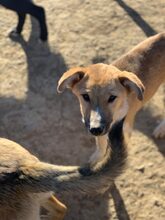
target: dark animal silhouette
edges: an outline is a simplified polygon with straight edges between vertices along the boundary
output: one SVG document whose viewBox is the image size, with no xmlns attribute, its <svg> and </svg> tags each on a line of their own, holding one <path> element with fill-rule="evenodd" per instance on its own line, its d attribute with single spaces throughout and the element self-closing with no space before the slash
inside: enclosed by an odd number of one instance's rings
<svg viewBox="0 0 165 220">
<path fill-rule="evenodd" d="M 0 4 L 6 8 L 16 12 L 18 16 L 18 22 L 16 28 L 13 29 L 11 33 L 11 34 L 16 35 L 20 35 L 23 29 L 26 17 L 26 14 L 29 14 L 37 19 L 39 23 L 40 27 L 40 39 L 43 41 L 47 41 L 48 36 L 48 32 L 47 28 L 46 21 L 45 11 L 43 7 L 35 5 L 31 0 L 0 0 Z"/>
</svg>

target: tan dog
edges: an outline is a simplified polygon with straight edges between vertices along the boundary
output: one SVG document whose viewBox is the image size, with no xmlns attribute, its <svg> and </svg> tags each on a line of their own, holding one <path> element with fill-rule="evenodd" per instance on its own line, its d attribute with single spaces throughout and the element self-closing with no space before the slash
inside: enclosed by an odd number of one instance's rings
<svg viewBox="0 0 165 220">
<path fill-rule="evenodd" d="M 89 162 L 85 167 L 67 166 L 59 166 L 53 165 L 39 161 L 39 160 L 22 147 L 16 143 L 0 137 L 0 213 L 0 220 L 40 220 L 40 206 L 42 206 L 49 210 L 51 215 L 49 219 L 54 220 L 62 220 L 66 211 L 66 207 L 55 198 L 52 194 L 65 191 L 83 193 L 87 194 L 100 193 L 104 191 L 112 185 L 115 179 L 124 169 L 127 155 L 126 147 L 123 135 L 123 119 L 113 126 L 109 135 L 109 139 L 106 151 L 106 161 L 102 167 L 96 172 L 92 165 Z M 111 156 L 110 158 L 110 153 L 112 150 Z"/>
<path fill-rule="evenodd" d="M 144 41 L 120 58 L 112 63 L 112 65 L 100 64 L 96 64 L 85 67 L 79 67 L 73 68 L 63 74 L 63 75 L 59 81 L 58 88 L 58 92 L 63 92 L 66 88 L 70 88 L 74 94 L 78 97 L 83 121 L 88 129 L 96 138 L 96 142 L 98 149 L 95 155 L 93 157 L 91 161 L 98 164 L 98 161 L 104 161 L 103 159 L 106 151 L 107 141 L 107 133 L 113 123 L 127 115 L 124 126 L 124 133 L 127 138 L 130 136 L 134 120 L 136 114 L 149 99 L 154 95 L 158 88 L 165 80 L 165 33 L 162 33 L 149 38 Z M 165 136 L 165 120 L 154 132 L 155 137 L 161 137 Z"/>
</svg>

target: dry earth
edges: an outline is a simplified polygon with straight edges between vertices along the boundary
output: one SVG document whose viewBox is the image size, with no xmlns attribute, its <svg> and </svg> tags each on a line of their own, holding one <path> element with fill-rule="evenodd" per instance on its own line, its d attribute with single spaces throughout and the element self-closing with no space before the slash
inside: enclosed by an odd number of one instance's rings
<svg viewBox="0 0 165 220">
<path fill-rule="evenodd" d="M 0 121 L 0 136 L 7 137 L 20 143 L 43 160 L 58 164 L 72 165 L 84 163 L 94 149 L 94 141 L 86 132 L 81 122 L 78 104 L 77 100 L 69 93 L 58 95 L 56 89 L 58 79 L 65 70 L 72 66 L 85 65 L 97 62 L 109 63 L 118 57 L 148 36 L 165 30 L 165 0 L 152 1 L 148 0 L 124 0 L 72 0 L 68 1 L 60 0 L 37 0 L 36 2 L 45 7 L 47 14 L 47 19 L 49 30 L 49 47 L 43 46 L 37 42 L 38 30 L 38 23 L 28 17 L 23 34 L 24 39 L 13 41 L 7 37 L 8 30 L 16 24 L 16 17 L 14 13 L 3 8 L 0 8 Z M 138 114 L 132 138 L 129 147 L 129 163 L 126 171 L 116 182 L 119 189 L 105 195 L 94 198 L 82 198 L 75 195 L 68 198 L 65 194 L 59 196 L 68 206 L 69 210 L 65 219 L 70 220 L 107 220 L 111 219 L 128 220 L 165 220 L 165 140 L 154 140 L 151 133 L 165 113 L 164 90 L 163 85 L 150 103 Z M 118 205 L 116 210 L 114 204 Z"/>
</svg>

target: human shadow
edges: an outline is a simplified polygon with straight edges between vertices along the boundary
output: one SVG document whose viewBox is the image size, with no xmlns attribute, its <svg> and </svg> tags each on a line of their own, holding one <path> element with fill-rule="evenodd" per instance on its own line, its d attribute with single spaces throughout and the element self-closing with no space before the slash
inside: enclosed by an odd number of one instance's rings
<svg viewBox="0 0 165 220">
<path fill-rule="evenodd" d="M 119 5 L 119 6 L 123 8 L 126 12 L 132 19 L 141 29 L 145 34 L 148 37 L 156 34 L 157 33 L 151 26 L 151 25 L 146 22 L 141 16 L 138 12 L 129 6 L 122 0 L 115 0 Z"/>
</svg>

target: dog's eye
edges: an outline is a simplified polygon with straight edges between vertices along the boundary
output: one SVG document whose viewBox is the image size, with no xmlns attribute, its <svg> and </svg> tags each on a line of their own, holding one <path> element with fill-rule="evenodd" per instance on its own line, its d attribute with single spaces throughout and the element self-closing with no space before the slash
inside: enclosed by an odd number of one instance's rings
<svg viewBox="0 0 165 220">
<path fill-rule="evenodd" d="M 112 103 L 117 97 L 118 96 L 111 95 L 108 100 L 108 103 Z"/>
<path fill-rule="evenodd" d="M 87 102 L 90 102 L 90 98 L 88 94 L 82 94 L 83 99 Z"/>
</svg>

